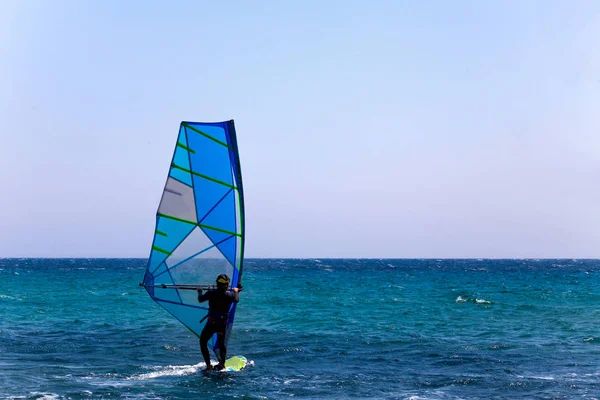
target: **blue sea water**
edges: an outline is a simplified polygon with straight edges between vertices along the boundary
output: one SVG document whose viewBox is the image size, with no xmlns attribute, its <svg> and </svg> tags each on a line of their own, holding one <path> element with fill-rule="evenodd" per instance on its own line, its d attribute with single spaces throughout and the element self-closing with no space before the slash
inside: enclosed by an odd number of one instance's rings
<svg viewBox="0 0 600 400">
<path fill-rule="evenodd" d="M 229 355 L 244 354 L 252 364 L 238 373 L 204 374 L 197 338 L 170 316 L 139 287 L 146 265 L 143 259 L 1 259 L 0 264 L 0 399 L 269 399 L 298 398 L 334 399 L 357 398 L 400 399 L 600 399 L 600 260 L 344 260 L 250 259 L 245 262 L 244 289 L 229 346 Z"/>
</svg>

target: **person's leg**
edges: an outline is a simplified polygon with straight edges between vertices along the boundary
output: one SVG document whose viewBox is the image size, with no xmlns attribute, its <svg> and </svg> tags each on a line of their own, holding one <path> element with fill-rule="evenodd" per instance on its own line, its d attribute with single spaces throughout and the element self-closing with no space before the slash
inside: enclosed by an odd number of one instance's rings
<svg viewBox="0 0 600 400">
<path fill-rule="evenodd" d="M 209 371 L 212 369 L 208 347 L 208 342 L 211 336 L 213 335 L 214 331 L 212 324 L 207 323 L 204 328 L 201 334 L 200 339 L 200 347 L 204 360 L 206 364 L 206 370 Z"/>
<path fill-rule="evenodd" d="M 225 333 L 226 331 L 226 324 L 224 324 L 218 328 L 216 334 L 217 332 L 217 342 L 219 349 L 219 363 L 216 367 L 217 370 L 223 369 L 225 364 L 226 358 Z"/>
<path fill-rule="evenodd" d="M 226 360 L 226 356 L 225 335 L 225 327 L 223 327 L 223 329 L 217 333 L 219 347 L 220 353 L 220 362 L 223 367 L 224 365 Z"/>
</svg>

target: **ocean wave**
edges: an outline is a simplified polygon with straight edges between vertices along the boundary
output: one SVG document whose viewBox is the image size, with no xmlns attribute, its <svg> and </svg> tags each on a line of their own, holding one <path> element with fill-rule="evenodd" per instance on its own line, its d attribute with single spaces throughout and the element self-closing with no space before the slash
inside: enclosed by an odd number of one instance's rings
<svg viewBox="0 0 600 400">
<path fill-rule="evenodd" d="M 185 365 L 179 366 L 175 365 L 148 367 L 146 368 L 152 369 L 152 372 L 137 374 L 130 377 L 126 378 L 126 380 L 144 380 L 153 379 L 170 376 L 184 376 L 196 374 L 207 365 L 203 362 L 199 363 L 194 365 Z"/>
<path fill-rule="evenodd" d="M 455 301 L 457 303 L 465 303 L 470 302 L 478 304 L 492 304 L 492 302 L 488 300 L 476 298 L 470 299 L 472 298 L 463 298 L 462 296 L 458 296 Z"/>
<path fill-rule="evenodd" d="M 164 377 L 185 376 L 193 375 L 203 370 L 206 366 L 205 362 L 201 362 L 194 365 L 183 365 L 179 366 L 175 365 L 143 367 L 152 370 L 150 372 L 134 375 L 126 378 L 127 381 L 150 380 Z M 254 360 L 249 360 L 246 366 L 254 366 Z M 218 364 L 214 360 L 213 365 Z"/>
<path fill-rule="evenodd" d="M 23 399 L 47 400 L 56 400 L 64 398 L 55 393 L 43 392 L 31 392 L 30 391 L 29 396 L 11 396 L 6 398 L 12 400 Z"/>
<path fill-rule="evenodd" d="M 532 376 L 531 379 L 544 380 L 551 381 L 557 379 L 553 376 Z"/>
<path fill-rule="evenodd" d="M 408 400 L 439 400 L 448 398 L 447 394 L 445 392 L 438 390 L 433 390 L 431 391 L 427 391 L 426 393 L 420 394 L 409 395 Z M 452 397 L 455 398 L 457 397 Z"/>
</svg>

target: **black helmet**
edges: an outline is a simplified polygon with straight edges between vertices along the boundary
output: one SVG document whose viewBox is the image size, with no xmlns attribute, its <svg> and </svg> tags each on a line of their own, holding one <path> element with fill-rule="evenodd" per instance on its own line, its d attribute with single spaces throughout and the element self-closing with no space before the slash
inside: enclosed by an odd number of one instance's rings
<svg viewBox="0 0 600 400">
<path fill-rule="evenodd" d="M 230 281 L 229 277 L 225 274 L 221 274 L 217 277 L 216 281 L 217 285 L 223 284 L 228 286 L 230 282 Z"/>
</svg>

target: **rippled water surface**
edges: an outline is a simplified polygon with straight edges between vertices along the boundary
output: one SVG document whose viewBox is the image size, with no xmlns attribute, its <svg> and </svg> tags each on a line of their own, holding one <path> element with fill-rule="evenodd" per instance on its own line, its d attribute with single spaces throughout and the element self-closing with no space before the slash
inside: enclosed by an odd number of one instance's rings
<svg viewBox="0 0 600 400">
<path fill-rule="evenodd" d="M 441 399 L 474 398 L 600 398 L 600 260 L 246 260 L 244 286 L 229 347 L 229 355 L 242 354 L 252 363 L 242 372 L 204 375 L 197 339 L 159 306 L 138 285 L 145 270 L 146 260 L 128 259 L 0 259 L 0 399 L 154 399 L 221 398 L 272 399 L 303 397 L 324 399 L 361 398 Z"/>
</svg>

